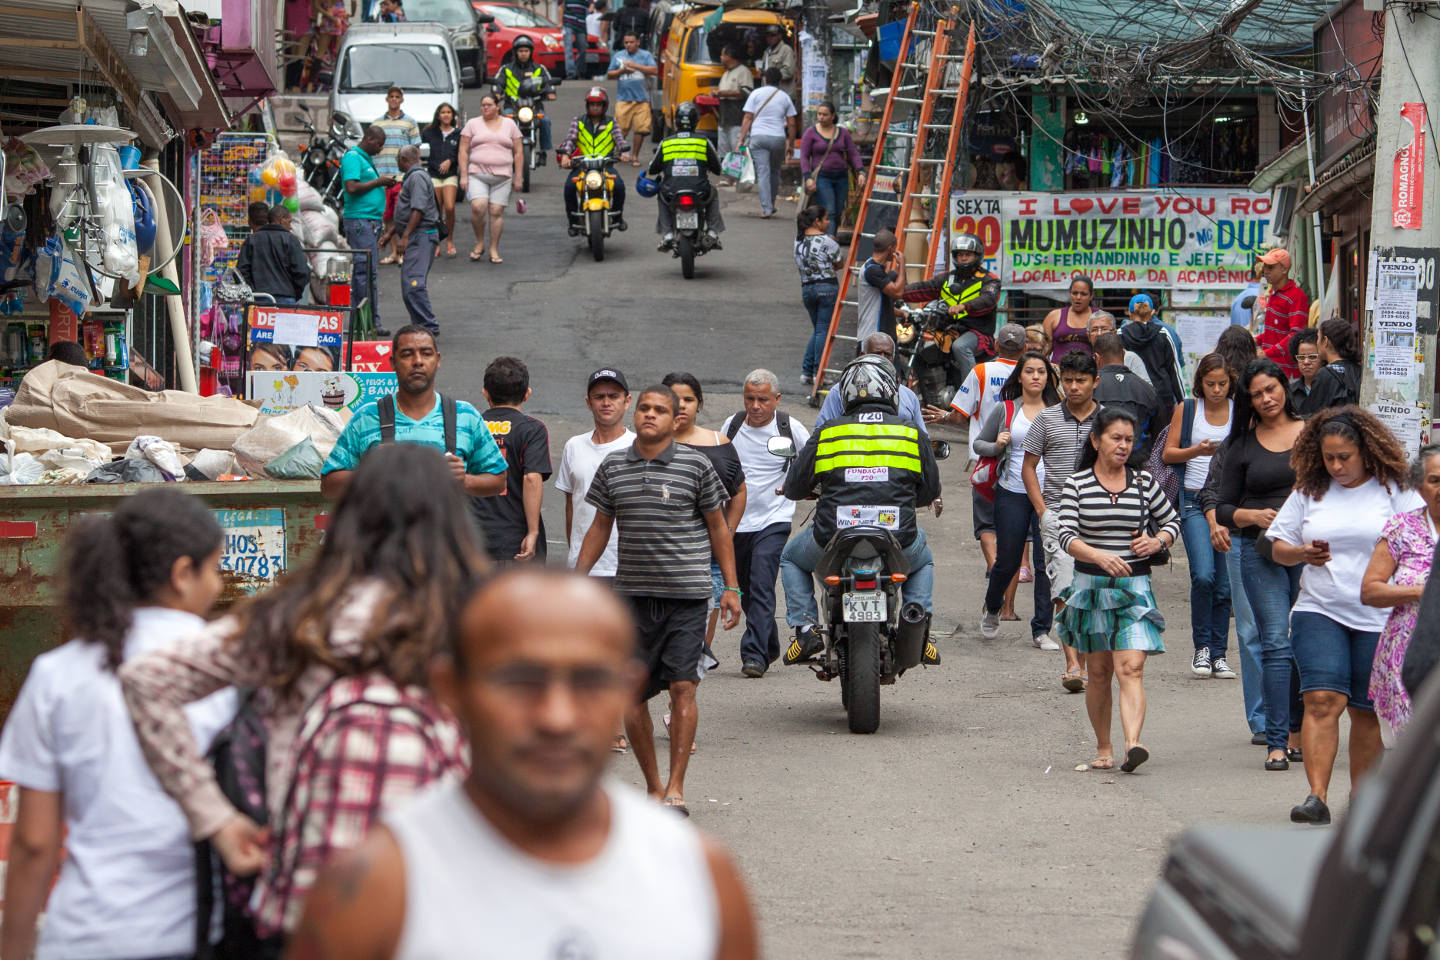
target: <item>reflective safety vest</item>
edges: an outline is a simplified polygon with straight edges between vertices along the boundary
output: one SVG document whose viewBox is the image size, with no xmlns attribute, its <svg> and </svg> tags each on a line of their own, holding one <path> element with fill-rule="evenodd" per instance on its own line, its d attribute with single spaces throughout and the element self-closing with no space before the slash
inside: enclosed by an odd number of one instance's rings
<svg viewBox="0 0 1440 960">
<path fill-rule="evenodd" d="M 812 476 L 820 495 L 814 519 L 814 533 L 818 543 L 826 545 L 838 529 L 861 524 L 892 530 L 902 545 L 909 545 L 916 537 L 915 508 L 927 481 L 921 444 L 928 444 L 915 424 L 880 408 L 864 408 L 823 426 L 811 442 L 816 443 Z"/>
<path fill-rule="evenodd" d="M 504 96 L 508 99 L 518 99 L 522 75 L 516 71 L 515 66 L 506 66 L 505 74 Z M 542 69 L 537 65 L 534 71 L 527 75 L 539 80 L 542 76 Z"/>
<path fill-rule="evenodd" d="M 972 278 L 970 282 L 961 288 L 958 293 L 952 285 L 954 279 L 953 275 L 945 281 L 940 292 L 940 298 L 949 306 L 966 303 L 974 299 L 981 291 L 986 277 L 980 276 Z"/>
<path fill-rule="evenodd" d="M 614 134 L 614 123 L 612 119 L 601 129 L 593 133 L 588 129 L 586 121 L 581 121 L 578 127 L 576 143 L 579 155 L 586 157 L 607 157 L 613 155 L 616 145 L 616 140 Z"/>
<path fill-rule="evenodd" d="M 661 141 L 661 160 L 667 164 L 677 160 L 690 159 L 698 161 L 702 167 L 707 163 L 709 154 L 708 141 L 702 136 L 688 132 L 674 135 Z"/>
<path fill-rule="evenodd" d="M 859 423 L 847 419 L 827 424 L 820 432 L 814 471 L 817 476 L 837 469 L 880 467 L 916 473 L 921 473 L 919 429 L 907 422 Z"/>
</svg>

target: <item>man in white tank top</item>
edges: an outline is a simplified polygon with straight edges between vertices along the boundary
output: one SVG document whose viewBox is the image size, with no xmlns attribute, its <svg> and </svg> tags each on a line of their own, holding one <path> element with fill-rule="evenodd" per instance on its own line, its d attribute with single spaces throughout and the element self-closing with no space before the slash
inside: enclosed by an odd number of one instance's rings
<svg viewBox="0 0 1440 960">
<path fill-rule="evenodd" d="M 459 619 L 448 657 L 437 662 L 430 675 L 436 696 L 454 712 L 470 739 L 473 770 L 466 780 L 443 782 L 388 816 L 363 845 L 336 857 L 316 882 L 287 955 L 294 960 L 748 960 L 758 956 L 757 936 L 744 885 L 728 856 L 683 819 L 637 791 L 604 779 L 613 733 L 646 677 L 634 658 L 635 627 L 629 613 L 614 593 L 576 574 L 540 569 L 512 569 L 471 597 Z"/>
</svg>

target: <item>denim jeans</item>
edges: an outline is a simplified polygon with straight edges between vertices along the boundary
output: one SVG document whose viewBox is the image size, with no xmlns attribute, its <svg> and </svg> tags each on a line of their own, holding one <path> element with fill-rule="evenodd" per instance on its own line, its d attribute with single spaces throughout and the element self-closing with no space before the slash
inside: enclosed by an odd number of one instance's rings
<svg viewBox="0 0 1440 960">
<path fill-rule="evenodd" d="M 352 305 L 357 308 L 366 297 L 370 297 L 372 322 L 376 328 L 381 327 L 378 303 L 378 280 L 379 238 L 384 229 L 381 220 L 347 218 L 342 222 L 345 240 L 355 255 L 352 264 Z"/>
<path fill-rule="evenodd" d="M 581 78 L 585 72 L 588 40 L 586 30 L 581 27 L 573 27 L 567 24 L 562 29 L 565 63 L 565 77 L 572 80 Z"/>
<path fill-rule="evenodd" d="M 742 592 L 741 603 L 745 618 L 745 629 L 740 641 L 741 662 L 758 661 L 768 664 L 779 658 L 781 649 L 775 622 L 776 593 L 775 588 L 780 559 L 790 533 L 791 522 L 785 521 L 770 525 L 758 531 L 737 533 L 733 536 L 737 577 Z"/>
<path fill-rule="evenodd" d="M 1181 490 L 1181 531 L 1190 572 L 1191 586 L 1190 592 L 1192 636 L 1195 649 L 1209 648 L 1212 659 L 1226 656 L 1231 604 L 1229 575 L 1222 567 L 1222 556 L 1214 548 L 1210 539 L 1208 522 L 1200 506 L 1199 491 Z"/>
<path fill-rule="evenodd" d="M 779 191 L 781 169 L 785 158 L 784 154 L 785 138 L 781 136 L 751 134 L 749 142 L 752 160 L 754 164 L 758 195 L 763 214 L 772 214 L 776 213 L 776 201 Z"/>
<path fill-rule="evenodd" d="M 1350 627 L 1322 614 L 1306 611 L 1294 611 L 1292 615 L 1292 642 L 1300 675 L 1300 692 L 1327 691 L 1345 695 L 1351 708 L 1374 711 L 1374 704 L 1369 694 L 1372 669 L 1380 632 L 1362 630 Z"/>
<path fill-rule="evenodd" d="M 828 333 L 834 306 L 838 296 L 838 283 L 834 281 L 820 281 L 802 285 L 802 299 L 812 324 L 812 333 L 802 361 L 802 375 L 819 377 L 819 366 Z"/>
<path fill-rule="evenodd" d="M 1225 554 L 1241 667 L 1242 694 L 1247 724 L 1252 734 L 1265 732 L 1265 716 L 1263 706 L 1263 671 L 1258 631 L 1248 598 L 1238 550 L 1238 538 L 1234 538 L 1230 552 Z"/>
<path fill-rule="evenodd" d="M 815 173 L 814 178 L 816 185 L 815 200 L 829 212 L 830 223 L 828 232 L 831 236 L 835 235 L 840 221 L 848 203 L 849 172 L 838 174 Z"/>
<path fill-rule="evenodd" d="M 1263 698 L 1268 749 L 1272 751 L 1285 749 L 1288 734 L 1300 730 L 1303 712 L 1299 697 L 1299 677 L 1290 641 L 1289 628 L 1290 610 L 1299 591 L 1300 567 L 1285 567 L 1268 560 L 1258 552 L 1255 540 L 1236 537 L 1232 549 L 1238 548 L 1241 556 L 1241 567 L 1247 586 L 1247 595 L 1258 629 L 1263 667 Z"/>
<path fill-rule="evenodd" d="M 978 334 L 973 331 L 965 331 L 951 345 L 951 355 L 959 370 L 960 380 L 962 384 L 977 363 L 977 352 L 979 341 Z"/>
<path fill-rule="evenodd" d="M 1011 492 L 997 484 L 995 488 L 994 512 L 996 541 L 996 560 L 992 569 L 985 597 L 985 610 L 998 613 L 1003 603 L 1004 594 L 1011 580 L 1020 567 L 1026 541 L 1032 542 L 1032 569 L 1034 577 L 1034 614 L 1031 620 L 1032 637 L 1048 634 L 1052 626 L 1053 612 L 1051 589 L 1038 527 L 1038 518 L 1027 494 Z"/>
<path fill-rule="evenodd" d="M 818 622 L 818 611 L 815 597 L 813 572 L 823 556 L 825 546 L 816 541 L 813 524 L 807 526 L 789 540 L 781 554 L 780 573 L 786 601 L 786 621 L 788 626 L 797 627 L 809 622 Z M 902 585 L 902 601 L 918 603 L 929 613 L 932 607 L 933 575 L 934 571 L 932 555 L 928 548 L 924 531 L 917 528 L 915 540 L 903 551 L 910 568 L 908 578 Z"/>
</svg>

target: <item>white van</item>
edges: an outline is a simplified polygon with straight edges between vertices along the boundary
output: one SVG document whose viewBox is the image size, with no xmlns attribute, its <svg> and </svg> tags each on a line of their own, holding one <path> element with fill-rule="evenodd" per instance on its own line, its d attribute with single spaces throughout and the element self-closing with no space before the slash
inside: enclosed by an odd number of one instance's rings
<svg viewBox="0 0 1440 960">
<path fill-rule="evenodd" d="M 336 62 L 330 100 L 332 115 L 343 112 L 362 129 L 387 113 L 386 90 L 399 85 L 405 92 L 403 110 L 423 128 L 430 123 L 437 108 L 447 102 L 456 109 L 458 122 L 464 123 L 461 102 L 463 75 L 444 24 L 429 22 L 352 24 L 345 34 Z"/>
</svg>

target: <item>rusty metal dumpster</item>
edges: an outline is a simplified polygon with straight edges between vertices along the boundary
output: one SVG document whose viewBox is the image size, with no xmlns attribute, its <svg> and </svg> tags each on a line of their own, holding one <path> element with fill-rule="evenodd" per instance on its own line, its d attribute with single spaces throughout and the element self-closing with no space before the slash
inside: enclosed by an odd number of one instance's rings
<svg viewBox="0 0 1440 960">
<path fill-rule="evenodd" d="M 84 514 L 109 512 L 124 498 L 150 485 L 146 484 L 82 484 L 58 486 L 15 486 L 0 488 L 0 625 L 0 723 L 7 714 L 35 656 L 63 640 L 59 604 L 62 587 L 60 569 L 65 534 L 70 523 Z M 222 565 L 226 588 L 220 604 L 231 603 L 272 583 L 278 575 L 310 558 L 322 541 L 329 503 L 321 496 L 318 481 L 260 481 L 238 482 L 186 482 L 182 490 L 203 500 L 215 513 L 225 533 Z"/>
</svg>

